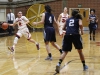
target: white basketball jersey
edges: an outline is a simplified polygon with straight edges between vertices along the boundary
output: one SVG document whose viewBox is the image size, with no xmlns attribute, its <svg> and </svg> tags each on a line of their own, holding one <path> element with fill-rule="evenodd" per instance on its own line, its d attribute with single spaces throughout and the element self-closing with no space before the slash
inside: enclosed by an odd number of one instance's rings
<svg viewBox="0 0 100 75">
<path fill-rule="evenodd" d="M 62 12 L 61 15 L 62 16 L 60 22 L 60 26 L 65 24 L 66 20 L 67 20 L 69 15 L 67 13 L 66 17 Z"/>
<path fill-rule="evenodd" d="M 18 29 L 22 29 L 27 27 L 25 23 L 28 19 L 24 16 L 20 17 L 22 18 L 16 18 L 15 22 L 17 23 L 18 27 Z"/>
</svg>

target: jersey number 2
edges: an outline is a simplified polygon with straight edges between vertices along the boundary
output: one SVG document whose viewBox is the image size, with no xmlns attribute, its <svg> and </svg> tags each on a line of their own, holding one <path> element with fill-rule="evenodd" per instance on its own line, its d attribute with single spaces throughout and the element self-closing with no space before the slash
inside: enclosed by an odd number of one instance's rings
<svg viewBox="0 0 100 75">
<path fill-rule="evenodd" d="M 69 26 L 74 26 L 74 19 L 71 19 L 69 23 Z"/>
</svg>

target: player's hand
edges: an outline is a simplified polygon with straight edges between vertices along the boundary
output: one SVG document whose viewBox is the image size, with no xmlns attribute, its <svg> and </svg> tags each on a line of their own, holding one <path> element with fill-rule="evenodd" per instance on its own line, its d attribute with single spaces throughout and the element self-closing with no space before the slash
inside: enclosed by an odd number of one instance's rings
<svg viewBox="0 0 100 75">
<path fill-rule="evenodd" d="M 33 22 L 33 25 L 37 25 L 37 22 Z"/>
<path fill-rule="evenodd" d="M 81 31 L 81 35 L 83 35 L 83 31 Z"/>
<path fill-rule="evenodd" d="M 61 32 L 60 35 L 62 37 L 64 37 L 66 33 L 66 31 L 62 30 L 62 34 Z"/>
</svg>

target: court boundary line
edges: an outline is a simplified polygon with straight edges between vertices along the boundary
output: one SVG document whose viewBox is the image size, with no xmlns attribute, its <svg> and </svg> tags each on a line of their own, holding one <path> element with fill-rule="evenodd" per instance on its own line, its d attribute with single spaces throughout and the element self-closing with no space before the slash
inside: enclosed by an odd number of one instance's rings
<svg viewBox="0 0 100 75">
<path fill-rule="evenodd" d="M 77 60 L 81 60 L 79 59 L 74 59 L 69 61 L 63 66 L 62 67 L 60 70 L 61 72 L 61 70 L 72 62 Z M 57 73 L 53 73 L 55 74 L 53 75 L 60 74 L 56 72 Z M 94 59 L 92 58 L 84 58 L 87 59 Z"/>
</svg>

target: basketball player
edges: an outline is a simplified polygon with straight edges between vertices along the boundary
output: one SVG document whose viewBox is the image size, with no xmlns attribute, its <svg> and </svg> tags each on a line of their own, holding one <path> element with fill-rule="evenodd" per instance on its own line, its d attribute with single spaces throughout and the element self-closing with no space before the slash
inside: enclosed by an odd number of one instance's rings
<svg viewBox="0 0 100 75">
<path fill-rule="evenodd" d="M 93 41 L 95 41 L 95 31 L 97 27 L 98 18 L 97 17 L 95 14 L 95 10 L 93 8 L 92 10 L 91 8 L 90 13 L 88 20 L 90 23 L 89 24 L 90 36 L 90 40 L 92 40 L 91 35 L 93 32 Z"/>
<path fill-rule="evenodd" d="M 29 22 L 29 20 L 24 16 L 22 16 L 22 12 L 20 10 L 17 15 L 18 15 L 18 16 L 15 21 L 14 24 L 10 24 L 8 25 L 13 26 L 18 25 L 18 30 L 16 36 L 14 40 L 13 46 L 12 47 L 8 47 L 8 48 L 12 53 L 15 49 L 15 45 L 17 44 L 18 40 L 19 38 L 20 40 L 20 36 L 21 38 L 23 34 L 25 38 L 27 38 L 28 41 L 33 43 L 36 44 L 37 50 L 39 50 L 39 45 L 35 40 L 31 39 L 31 35 L 27 27 L 27 25 Z"/>
<path fill-rule="evenodd" d="M 82 19 L 81 14 L 80 16 L 77 10 L 73 10 L 72 13 L 72 17 L 67 20 L 65 26 L 66 24 L 67 30 L 66 28 L 66 33 L 64 37 L 63 42 L 62 50 L 64 51 L 61 56 L 59 60 L 59 61 L 56 66 L 56 70 L 54 70 L 58 73 L 59 73 L 61 64 L 68 52 L 70 52 L 72 49 L 72 43 L 73 43 L 79 54 L 81 61 L 83 65 L 83 70 L 89 69 L 88 68 L 85 63 L 84 54 L 83 56 L 82 50 L 83 46 L 82 45 L 82 40 L 81 36 L 79 32 L 79 27 L 82 35 L 83 33 Z"/>
<path fill-rule="evenodd" d="M 60 14 L 58 18 L 57 22 L 59 26 L 59 33 L 60 35 L 64 32 L 63 31 L 62 28 L 63 30 L 62 26 L 63 28 L 65 24 L 67 19 L 69 18 L 69 16 L 67 12 L 67 7 L 64 7 L 64 9 L 63 13 Z"/>
<path fill-rule="evenodd" d="M 56 41 L 56 37 L 55 30 L 53 26 L 54 20 L 56 24 L 57 24 L 56 20 L 54 16 L 51 12 L 52 11 L 50 6 L 49 5 L 45 5 L 45 10 L 46 12 L 42 14 L 42 18 L 40 22 L 33 22 L 33 25 L 44 24 L 44 40 L 46 48 L 48 55 L 46 59 L 44 60 L 52 60 L 52 55 L 50 49 L 49 42 L 57 49 L 61 52 L 59 53 L 62 53 L 62 51 L 60 47 L 55 43 Z"/>
</svg>

